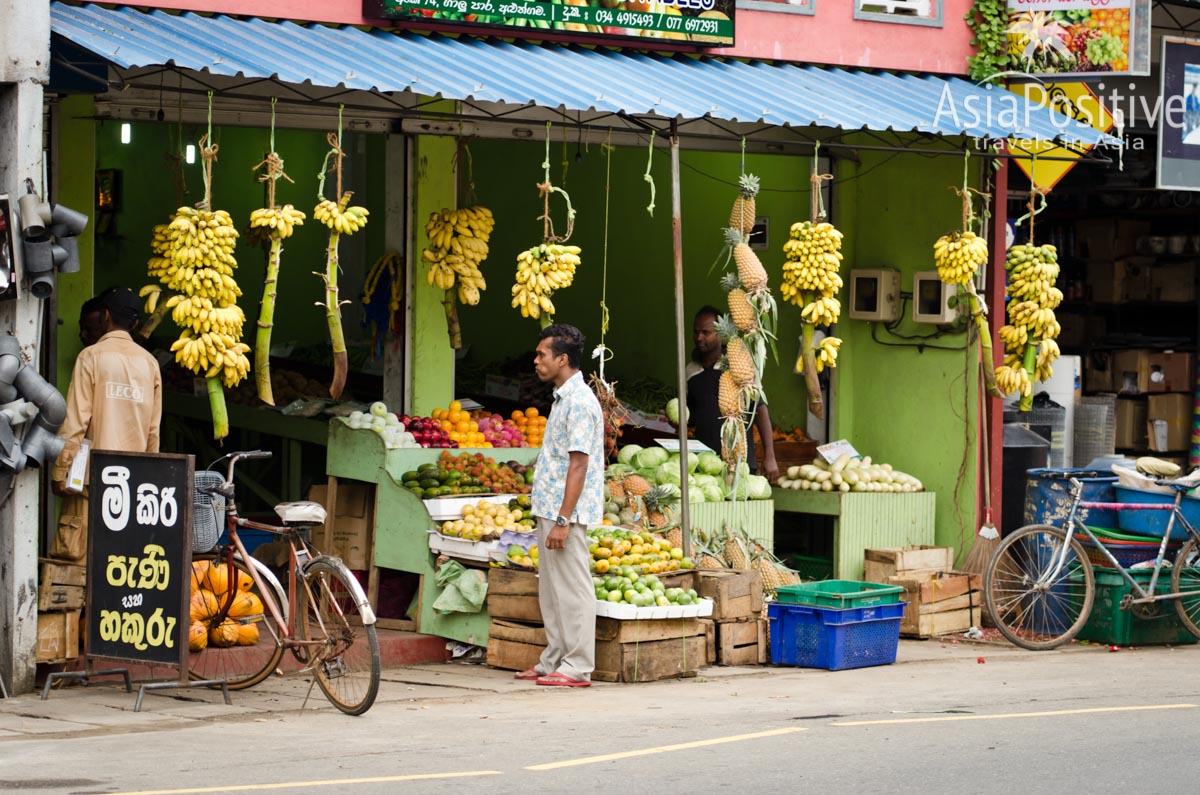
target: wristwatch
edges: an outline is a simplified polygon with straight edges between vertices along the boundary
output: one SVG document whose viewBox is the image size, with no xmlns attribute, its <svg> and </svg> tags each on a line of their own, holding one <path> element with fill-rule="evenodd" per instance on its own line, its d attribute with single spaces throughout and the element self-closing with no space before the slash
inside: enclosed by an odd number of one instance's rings
<svg viewBox="0 0 1200 795">
<path fill-rule="evenodd" d="M 560 514 L 555 520 L 555 524 L 560 527 L 567 527 L 569 523 L 568 519 Z"/>
</svg>

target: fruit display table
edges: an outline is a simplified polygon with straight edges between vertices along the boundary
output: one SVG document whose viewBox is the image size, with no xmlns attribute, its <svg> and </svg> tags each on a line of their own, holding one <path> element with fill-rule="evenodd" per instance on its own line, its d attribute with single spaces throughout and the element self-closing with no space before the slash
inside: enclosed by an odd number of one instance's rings
<svg viewBox="0 0 1200 795">
<path fill-rule="evenodd" d="M 417 574 L 421 577 L 415 621 L 418 632 L 482 646 L 487 644 L 490 619 L 487 612 L 438 614 L 431 608 L 440 592 L 435 583 L 434 554 L 429 549 L 429 532 L 433 521 L 423 501 L 404 485 L 404 474 L 436 462 L 443 451 L 439 449 L 386 449 L 379 436 L 373 433 L 350 429 L 339 421 L 329 423 L 326 473 L 333 477 L 375 484 L 376 501 L 372 559 L 374 566 Z M 498 460 L 529 464 L 536 458 L 541 448 L 507 448 L 476 450 L 453 450 L 459 452 L 482 453 Z"/>
<path fill-rule="evenodd" d="M 834 579 L 861 580 L 864 572 L 864 550 L 870 548 L 897 547 L 913 545 L 930 545 L 934 544 L 936 494 L 929 492 L 896 494 L 869 492 L 818 492 L 776 488 L 773 492 L 775 511 L 833 516 Z"/>
</svg>

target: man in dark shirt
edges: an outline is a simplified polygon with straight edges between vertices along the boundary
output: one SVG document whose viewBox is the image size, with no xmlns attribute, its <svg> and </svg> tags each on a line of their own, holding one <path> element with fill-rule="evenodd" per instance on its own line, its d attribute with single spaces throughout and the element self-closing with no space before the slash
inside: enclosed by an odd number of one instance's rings
<svg viewBox="0 0 1200 795">
<path fill-rule="evenodd" d="M 695 430 L 695 438 L 716 452 L 721 452 L 720 428 L 723 422 L 718 405 L 719 382 L 721 370 L 722 345 L 714 327 L 720 311 L 711 306 L 704 306 L 695 315 L 693 330 L 694 349 L 691 362 L 686 369 L 687 385 L 688 422 Z M 758 402 L 753 421 L 763 442 L 763 474 L 773 483 L 779 478 L 779 472 L 775 457 L 771 423 L 766 403 Z M 752 431 L 747 427 L 747 458 L 752 471 L 756 464 L 756 453 Z"/>
</svg>

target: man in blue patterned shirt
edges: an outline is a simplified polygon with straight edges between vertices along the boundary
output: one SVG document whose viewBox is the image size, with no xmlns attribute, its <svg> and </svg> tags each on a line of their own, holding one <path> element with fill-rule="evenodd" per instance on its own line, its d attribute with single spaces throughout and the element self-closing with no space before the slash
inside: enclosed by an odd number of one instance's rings
<svg viewBox="0 0 1200 795">
<path fill-rule="evenodd" d="M 554 384 L 554 398 L 536 468 L 532 492 L 532 511 L 537 520 L 539 550 L 539 601 L 548 643 L 537 665 L 515 675 L 516 679 L 535 680 L 538 685 L 588 687 L 595 660 L 595 593 L 590 571 L 587 526 L 603 521 L 603 415 L 597 399 L 585 382 L 579 368 L 584 346 L 584 336 L 573 326 L 558 323 L 541 331 L 534 366 L 540 381 Z"/>
</svg>

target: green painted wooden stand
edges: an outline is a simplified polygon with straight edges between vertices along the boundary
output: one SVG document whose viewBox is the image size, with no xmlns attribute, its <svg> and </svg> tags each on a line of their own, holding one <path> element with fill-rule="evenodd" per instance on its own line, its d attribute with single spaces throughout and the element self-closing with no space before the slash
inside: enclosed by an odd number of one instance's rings
<svg viewBox="0 0 1200 795">
<path fill-rule="evenodd" d="M 415 618 L 417 632 L 483 646 L 487 643 L 490 621 L 486 609 L 474 614 L 457 613 L 443 615 L 431 610 L 441 591 L 435 583 L 434 555 L 428 547 L 428 532 L 433 522 L 423 502 L 402 486 L 402 475 L 424 464 L 437 462 L 442 449 L 386 449 L 379 436 L 370 432 L 350 429 L 338 420 L 329 422 L 327 466 L 328 476 L 376 484 L 375 526 L 372 548 L 374 566 L 417 574 L 421 577 Z M 541 448 L 511 448 L 507 449 L 455 450 L 450 452 L 482 453 L 498 460 L 528 464 L 536 458 Z"/>
<path fill-rule="evenodd" d="M 935 516 L 936 494 L 929 492 L 902 494 L 866 492 L 862 493 L 818 492 L 775 488 L 773 492 L 775 511 L 834 516 L 834 579 L 861 580 L 864 574 L 864 549 L 918 545 L 931 545 L 935 543 Z"/>
</svg>

